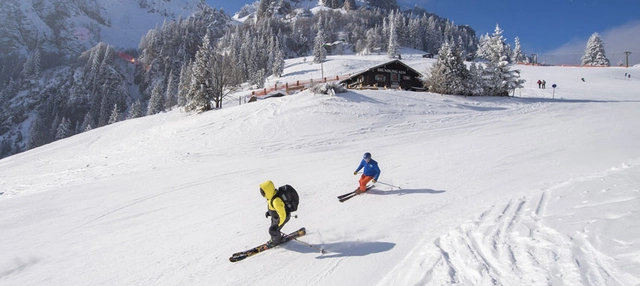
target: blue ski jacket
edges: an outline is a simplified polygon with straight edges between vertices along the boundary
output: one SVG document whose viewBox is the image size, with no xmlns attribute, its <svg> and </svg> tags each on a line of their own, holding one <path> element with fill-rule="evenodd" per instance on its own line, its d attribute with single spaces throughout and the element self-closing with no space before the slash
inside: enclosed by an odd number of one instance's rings
<svg viewBox="0 0 640 286">
<path fill-rule="evenodd" d="M 363 159 L 360 164 L 356 170 L 356 172 L 360 171 L 364 166 L 363 174 L 366 176 L 370 176 L 373 177 L 377 181 L 381 171 L 379 168 L 378 164 L 375 160 L 371 159 L 370 159 L 368 163 Z"/>
</svg>

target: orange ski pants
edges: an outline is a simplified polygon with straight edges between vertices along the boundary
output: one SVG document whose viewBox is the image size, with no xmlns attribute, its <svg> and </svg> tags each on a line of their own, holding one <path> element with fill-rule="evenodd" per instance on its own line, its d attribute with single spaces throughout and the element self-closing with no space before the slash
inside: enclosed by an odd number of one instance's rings
<svg viewBox="0 0 640 286">
<path fill-rule="evenodd" d="M 362 174 L 359 180 L 359 184 L 360 186 L 359 188 L 361 192 L 365 192 L 366 191 L 366 187 L 367 183 L 371 181 L 371 180 L 375 178 L 371 176 L 367 176 L 363 174 L 363 176 Z"/>
</svg>

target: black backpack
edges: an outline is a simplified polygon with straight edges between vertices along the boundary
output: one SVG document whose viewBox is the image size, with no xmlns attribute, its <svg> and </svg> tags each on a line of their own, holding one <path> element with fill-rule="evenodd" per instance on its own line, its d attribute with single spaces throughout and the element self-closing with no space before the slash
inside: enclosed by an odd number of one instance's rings
<svg viewBox="0 0 640 286">
<path fill-rule="evenodd" d="M 278 197 L 284 202 L 286 211 L 290 213 L 297 211 L 299 202 L 299 197 L 297 192 L 291 185 L 285 185 L 278 188 L 271 201 L 271 205 L 273 208 L 273 198 Z"/>
</svg>

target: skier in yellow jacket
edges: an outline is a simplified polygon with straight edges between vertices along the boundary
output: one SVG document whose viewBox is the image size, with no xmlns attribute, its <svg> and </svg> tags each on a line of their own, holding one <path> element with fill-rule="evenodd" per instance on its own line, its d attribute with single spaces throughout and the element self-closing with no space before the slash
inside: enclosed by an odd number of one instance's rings
<svg viewBox="0 0 640 286">
<path fill-rule="evenodd" d="M 271 247 L 278 245 L 282 242 L 282 237 L 281 228 L 290 220 L 290 213 L 286 211 L 285 205 L 282 199 L 276 196 L 274 197 L 276 190 L 272 181 L 268 180 L 260 184 L 260 194 L 267 199 L 268 210 L 265 214 L 265 217 L 271 217 L 271 224 L 269 228 L 269 232 L 271 239 L 266 243 Z"/>
</svg>

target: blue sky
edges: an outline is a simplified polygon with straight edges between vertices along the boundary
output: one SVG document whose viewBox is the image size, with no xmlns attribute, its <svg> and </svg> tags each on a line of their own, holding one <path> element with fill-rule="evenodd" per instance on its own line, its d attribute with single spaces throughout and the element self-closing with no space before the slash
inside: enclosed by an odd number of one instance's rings
<svg viewBox="0 0 640 286">
<path fill-rule="evenodd" d="M 536 53 L 540 54 L 539 58 L 553 62 L 577 61 L 584 51 L 588 39 L 595 31 L 600 34 L 604 42 L 607 56 L 614 65 L 623 57 L 623 51 L 632 51 L 630 60 L 640 64 L 640 0 L 535 0 L 531 1 L 513 0 L 397 0 L 402 7 L 410 7 L 417 5 L 461 25 L 466 24 L 475 29 L 478 36 L 487 33 L 493 33 L 496 23 L 500 26 L 508 42 L 513 46 L 515 36 L 519 37 L 524 52 L 528 54 Z M 233 2 L 226 0 L 206 0 L 210 6 L 224 9 L 227 13 L 232 15 L 244 5 L 253 1 L 248 0 Z"/>
</svg>

